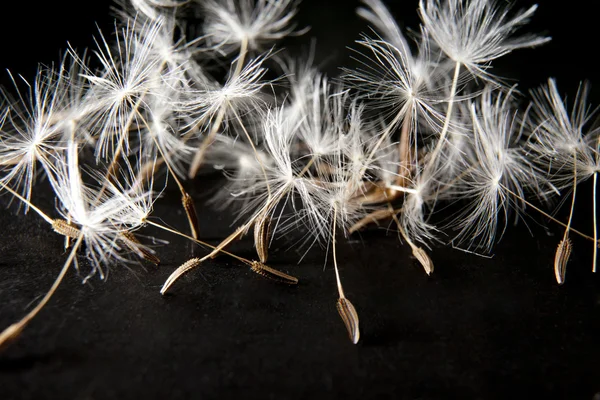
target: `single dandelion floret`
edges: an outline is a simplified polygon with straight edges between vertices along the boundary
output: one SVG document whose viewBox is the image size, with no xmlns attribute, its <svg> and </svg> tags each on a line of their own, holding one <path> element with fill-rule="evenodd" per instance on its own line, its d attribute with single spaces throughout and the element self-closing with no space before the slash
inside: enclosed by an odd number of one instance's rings
<svg viewBox="0 0 600 400">
<path fill-rule="evenodd" d="M 419 0 L 419 12 L 425 31 L 448 57 L 458 64 L 464 65 L 472 74 L 485 79 L 493 78 L 487 71 L 491 62 L 496 59 L 517 49 L 537 46 L 548 42 L 551 38 L 534 35 L 514 35 L 516 30 L 528 23 L 537 8 L 537 4 L 525 10 L 520 10 L 512 15 L 508 7 L 501 9 L 495 0 Z"/>
<path fill-rule="evenodd" d="M 363 51 L 357 51 L 361 65 L 357 70 L 346 70 L 345 78 L 362 91 L 361 96 L 371 101 L 374 106 L 389 109 L 393 114 L 410 115 L 415 121 L 418 113 L 429 122 L 432 117 L 437 121 L 442 119 L 434 106 L 441 101 L 440 94 L 444 73 L 440 70 L 438 62 L 432 59 L 429 42 L 423 34 L 418 44 L 418 51 L 415 55 L 402 32 L 380 0 L 363 0 L 366 7 L 358 9 L 358 14 L 370 23 L 380 36 L 373 38 L 365 35 L 357 42 Z"/>
<path fill-rule="evenodd" d="M 144 29 L 135 29 L 136 20 L 129 21 L 121 30 L 117 30 L 118 40 L 114 50 L 101 34 L 96 54 L 102 66 L 102 70 L 96 73 L 87 68 L 83 75 L 90 82 L 90 89 L 86 101 L 93 124 L 94 133 L 98 136 L 96 152 L 97 157 L 108 159 L 112 155 L 128 149 L 128 139 L 131 127 L 140 122 L 139 115 L 144 106 L 145 96 L 155 90 L 160 76 L 159 72 L 161 68 L 160 61 L 153 52 L 153 43 L 164 21 L 160 19 L 152 23 L 144 23 Z"/>
<path fill-rule="evenodd" d="M 210 78 L 197 60 L 199 53 L 203 51 L 201 45 L 204 40 L 202 36 L 190 40 L 186 35 L 186 25 L 176 18 L 175 14 L 171 12 L 162 16 L 154 22 L 161 24 L 151 44 L 150 57 L 158 59 L 162 70 L 157 71 L 166 81 L 164 85 L 184 91 L 188 90 L 188 86 L 194 83 L 203 84 L 210 82 Z M 124 13 L 123 17 L 126 23 L 131 21 L 135 23 L 134 29 L 141 35 L 146 35 L 148 21 L 141 18 L 136 18 Z M 157 84 L 163 84 L 162 80 L 157 80 Z"/>
<path fill-rule="evenodd" d="M 533 92 L 533 102 L 529 115 L 530 128 L 533 132 L 529 139 L 528 145 L 532 153 L 536 155 L 537 162 L 549 175 L 553 183 L 560 189 L 571 186 L 575 168 L 580 180 L 584 180 L 596 173 L 600 172 L 600 166 L 598 160 L 598 130 L 589 126 L 595 112 L 588 103 L 589 85 L 585 84 L 581 85 L 574 100 L 571 112 L 568 111 L 566 101 L 559 94 L 555 79 L 549 79 L 548 84 Z"/>
<path fill-rule="evenodd" d="M 267 70 L 263 65 L 265 55 L 254 59 L 247 63 L 238 75 L 230 76 L 222 86 L 215 82 L 192 91 L 189 98 L 178 105 L 178 111 L 189 115 L 187 128 L 204 127 L 210 127 L 213 120 L 222 119 L 226 120 L 234 115 L 242 116 L 264 108 L 267 103 L 267 97 L 263 90 L 273 82 L 263 80 Z"/>
<path fill-rule="evenodd" d="M 551 78 L 547 85 L 535 92 L 531 115 L 533 130 L 529 143 L 530 150 L 537 156 L 537 161 L 548 175 L 550 180 L 561 189 L 572 189 L 571 209 L 563 238 L 557 248 L 554 267 L 557 281 L 561 285 L 565 282 L 566 267 L 571 251 L 571 244 L 569 236 L 576 200 L 577 187 L 579 183 L 593 177 L 592 210 L 594 237 L 592 269 L 596 273 L 598 253 L 598 227 L 596 214 L 598 173 L 600 172 L 600 130 L 589 123 L 595 112 L 588 104 L 589 85 L 587 83 L 580 85 L 571 112 L 567 111 L 566 101 L 559 95 L 555 81 Z"/>
<path fill-rule="evenodd" d="M 469 248 L 477 248 L 486 251 L 490 250 L 497 235 L 499 219 L 503 217 L 505 224 L 500 235 L 504 232 L 510 209 L 515 209 L 518 213 L 524 206 L 525 192 L 526 188 L 535 195 L 541 195 L 546 182 L 540 173 L 529 160 L 521 142 L 522 127 L 512 104 L 513 89 L 506 93 L 496 93 L 488 86 L 484 91 L 479 102 L 471 104 L 471 111 L 474 132 L 473 157 L 465 159 L 464 172 L 455 190 L 462 196 L 471 197 L 471 203 L 464 211 L 463 217 L 456 227 L 461 230 L 455 239 L 455 243 L 466 243 Z"/>
<path fill-rule="evenodd" d="M 203 27 L 208 43 L 224 54 L 230 54 L 236 52 L 239 48 L 260 51 L 274 43 L 294 33 L 296 26 L 292 20 L 297 12 L 298 0 L 243 0 L 235 2 L 230 0 L 203 0 L 202 4 L 205 19 Z M 300 35 L 303 32 L 295 32 Z"/>
<path fill-rule="evenodd" d="M 63 137 L 58 117 L 63 110 L 64 105 L 61 81 L 65 76 L 56 73 L 51 69 L 39 68 L 32 87 L 25 81 L 28 89 L 26 93 L 22 93 L 15 82 L 18 94 L 16 99 L 11 99 L 5 92 L 0 93 L 7 101 L 8 107 L 2 114 L 2 124 L 0 128 L 0 166 L 2 173 L 0 180 L 4 185 L 10 185 L 17 191 L 21 193 L 26 200 L 30 201 L 33 188 L 38 172 L 38 166 L 47 173 L 52 169 L 54 155 L 61 149 Z"/>
</svg>

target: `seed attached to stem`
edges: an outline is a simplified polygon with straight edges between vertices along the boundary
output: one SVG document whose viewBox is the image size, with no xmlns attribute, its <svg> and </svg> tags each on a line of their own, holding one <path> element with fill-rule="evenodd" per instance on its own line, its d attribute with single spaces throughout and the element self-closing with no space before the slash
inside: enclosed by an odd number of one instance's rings
<svg viewBox="0 0 600 400">
<path fill-rule="evenodd" d="M 181 201 L 187 215 L 193 239 L 198 239 L 198 220 L 194 202 L 192 198 L 189 194 L 184 192 Z"/>
<path fill-rule="evenodd" d="M 558 284 L 563 284 L 565 280 L 566 270 L 566 265 L 569 259 L 570 255 L 572 251 L 572 245 L 571 240 L 567 237 L 560 242 L 557 248 L 555 258 L 554 267 L 556 279 Z"/>
<path fill-rule="evenodd" d="M 338 312 L 344 323 L 348 331 L 349 337 L 353 344 L 357 344 L 360 338 L 359 321 L 358 315 L 354 307 L 350 301 L 347 298 L 343 297 L 338 299 L 337 304 L 337 308 Z"/>
<path fill-rule="evenodd" d="M 268 247 L 270 232 L 270 224 L 271 220 L 266 213 L 257 220 L 254 226 L 254 240 L 256 249 L 260 260 L 263 264 L 267 262 L 268 256 Z"/>
<path fill-rule="evenodd" d="M 68 238 L 77 239 L 80 233 L 80 230 L 66 221 L 61 219 L 52 220 L 52 227 L 54 231 Z"/>
</svg>

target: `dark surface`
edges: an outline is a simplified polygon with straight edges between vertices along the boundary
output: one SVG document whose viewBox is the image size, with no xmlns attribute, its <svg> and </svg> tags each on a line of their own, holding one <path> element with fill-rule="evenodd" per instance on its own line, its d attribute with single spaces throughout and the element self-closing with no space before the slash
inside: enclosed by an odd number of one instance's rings
<svg viewBox="0 0 600 400">
<path fill-rule="evenodd" d="M 86 286 L 71 272 L 52 301 L 12 347 L 0 355 L 0 399 L 253 398 L 329 398 L 486 399 L 531 398 L 597 399 L 600 391 L 600 276 L 590 273 L 592 244 L 574 237 L 574 250 L 564 287 L 556 286 L 551 261 L 562 230 L 552 224 L 547 231 L 536 224 L 537 216 L 528 224 L 509 229 L 489 260 L 437 245 L 431 254 L 437 269 L 430 279 L 392 232 L 374 229 L 340 243 L 338 251 L 344 288 L 360 314 L 362 337 L 357 347 L 351 344 L 335 309 L 336 289 L 330 260 L 324 267 L 325 251 L 315 247 L 299 266 L 292 241 L 279 243 L 272 251 L 270 265 L 299 277 L 300 286 L 292 288 L 268 282 L 231 259 L 219 258 L 181 280 L 165 299 L 157 292 L 170 272 L 189 257 L 205 253 L 184 241 L 147 228 L 146 232 L 170 240 L 170 245 L 158 249 L 163 265 L 112 269 L 107 282 L 94 279 Z M 50 286 L 65 259 L 62 239 L 34 214 L 23 216 L 13 207 L 0 213 L 0 329 L 16 321 Z M 91 2 L 84 10 L 70 6 L 18 4 L 19 10 L 3 13 L 2 21 L 20 21 L 18 25 L 0 24 L 3 49 L 1 66 L 32 76 L 36 61 L 53 62 L 67 39 L 76 40 L 78 47 L 89 44 L 96 20 L 102 28 L 110 27 L 107 2 Z M 547 76 L 556 76 L 562 89 L 573 94 L 580 78 L 594 79 L 596 66 L 586 46 L 597 38 L 592 13 L 570 6 L 542 4 L 532 30 L 546 29 L 556 40 L 540 50 L 520 52 L 499 64 L 503 74 L 521 78 L 525 87 L 543 82 Z M 353 15 L 354 3 L 305 1 L 301 19 L 314 27 L 311 34 L 319 39 L 321 57 L 340 49 L 325 66 L 331 71 L 347 62 L 346 44 L 350 45 L 363 27 Z M 202 237 L 213 239 L 226 236 L 232 229 L 228 218 L 203 205 L 218 181 L 187 183 L 200 209 Z M 155 215 L 176 228 L 187 229 L 175 189 L 170 188 L 157 203 Z M 574 227 L 591 232 L 590 183 L 582 185 Z M 53 204 L 43 184 L 34 199 L 45 210 L 51 211 Z M 233 247 L 241 255 L 252 256 L 252 244 L 247 238 Z M 414 26 L 416 5 L 406 6 L 409 26 Z M 406 13 L 400 6 L 396 9 L 399 18 Z"/>
</svg>

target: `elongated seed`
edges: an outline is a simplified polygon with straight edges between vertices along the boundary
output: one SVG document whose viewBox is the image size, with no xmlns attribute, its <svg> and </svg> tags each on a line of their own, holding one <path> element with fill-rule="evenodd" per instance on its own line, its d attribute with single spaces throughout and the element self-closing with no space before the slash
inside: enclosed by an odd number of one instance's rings
<svg viewBox="0 0 600 400">
<path fill-rule="evenodd" d="M 571 240 L 567 237 L 560 242 L 557 248 L 554 265 L 555 275 L 558 284 L 563 284 L 565 280 L 566 270 L 566 265 L 569 259 L 570 255 L 572 251 L 572 245 Z"/>
<path fill-rule="evenodd" d="M 77 239 L 80 233 L 80 230 L 66 221 L 61 219 L 55 219 L 52 223 L 52 227 L 54 231 L 60 234 L 69 238 Z"/>
<path fill-rule="evenodd" d="M 193 199 L 188 193 L 184 193 L 181 201 L 187 215 L 192 235 L 194 239 L 198 239 L 198 220 L 196 211 Z"/>
<path fill-rule="evenodd" d="M 431 259 L 424 249 L 421 248 L 413 245 L 412 248 L 413 254 L 416 259 L 420 262 L 424 269 L 427 274 L 430 275 L 433 273 L 434 269 L 434 265 Z"/>
<path fill-rule="evenodd" d="M 161 289 L 160 294 L 164 295 L 168 290 L 181 276 L 200 265 L 203 261 L 199 258 L 192 258 L 184 263 L 173 272 L 166 281 Z"/>
<path fill-rule="evenodd" d="M 267 262 L 268 256 L 268 247 L 270 232 L 270 225 L 271 219 L 264 213 L 256 222 L 254 226 L 254 240 L 256 249 L 260 260 L 263 264 Z"/>
<path fill-rule="evenodd" d="M 160 259 L 156 255 L 152 253 L 147 249 L 142 246 L 135 246 L 141 244 L 135 235 L 131 232 L 126 231 L 121 233 L 125 240 L 124 241 L 127 246 L 134 252 L 141 254 L 142 257 L 148 261 L 156 265 L 160 265 Z"/>
<path fill-rule="evenodd" d="M 359 321 L 358 315 L 354 307 L 350 301 L 347 298 L 343 297 L 338 299 L 337 304 L 337 308 L 338 312 L 344 323 L 348 331 L 349 337 L 353 344 L 357 344 L 360 338 Z"/>
<path fill-rule="evenodd" d="M 294 277 L 272 268 L 265 265 L 262 262 L 254 261 L 251 264 L 251 270 L 262 276 L 281 283 L 292 285 L 298 285 L 298 278 Z"/>
</svg>

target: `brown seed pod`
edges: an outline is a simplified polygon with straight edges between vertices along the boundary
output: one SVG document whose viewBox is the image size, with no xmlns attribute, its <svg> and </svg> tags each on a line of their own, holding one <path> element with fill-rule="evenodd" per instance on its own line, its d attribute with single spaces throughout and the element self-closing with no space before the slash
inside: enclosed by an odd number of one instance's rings
<svg viewBox="0 0 600 400">
<path fill-rule="evenodd" d="M 297 285 L 299 280 L 295 277 L 286 274 L 280 271 L 267 266 L 262 263 L 263 262 L 253 261 L 251 264 L 251 270 L 262 276 L 278 282 L 290 285 Z"/>
<path fill-rule="evenodd" d="M 184 263 L 173 272 L 166 281 L 161 289 L 160 294 L 164 295 L 169 289 L 181 276 L 200 265 L 202 263 L 202 259 L 196 258 L 192 258 Z"/>
<path fill-rule="evenodd" d="M 256 249 L 260 260 L 263 264 L 267 262 L 268 256 L 268 246 L 270 235 L 270 227 L 271 219 L 266 214 L 262 214 L 258 219 L 254 225 L 254 240 Z"/>
<path fill-rule="evenodd" d="M 427 274 L 427 275 L 431 275 L 433 273 L 434 269 L 434 265 L 431 259 L 424 249 L 421 248 L 416 246 L 412 246 L 412 249 L 414 257 L 420 262 L 424 269 Z"/>
<path fill-rule="evenodd" d="M 354 307 L 350 301 L 344 297 L 338 299 L 337 304 L 337 308 L 338 312 L 344 323 L 348 331 L 349 337 L 353 344 L 357 344 L 360 338 L 359 321 L 358 315 Z"/>
<path fill-rule="evenodd" d="M 184 193 L 181 200 L 183 206 L 187 215 L 193 239 L 198 239 L 198 220 L 196 211 L 193 199 L 188 193 Z"/>
<path fill-rule="evenodd" d="M 52 227 L 54 231 L 62 235 L 73 239 L 77 239 L 80 234 L 80 230 L 66 221 L 61 219 L 56 219 L 52 221 Z"/>
<path fill-rule="evenodd" d="M 555 257 L 554 266 L 555 276 L 557 281 L 559 285 L 564 283 L 565 279 L 566 271 L 566 265 L 569 259 L 570 255 L 572 251 L 572 243 L 568 237 L 560 241 L 558 245 Z"/>
<path fill-rule="evenodd" d="M 124 239 L 125 244 L 130 248 L 133 252 L 138 253 L 146 260 L 156 265 L 160 265 L 160 259 L 154 254 L 145 248 L 136 246 L 136 245 L 140 243 L 136 236 L 131 232 L 126 231 L 121 233 Z"/>
</svg>

